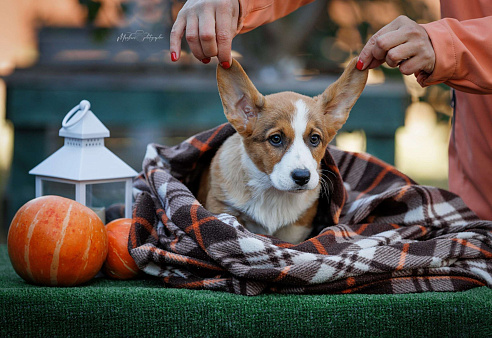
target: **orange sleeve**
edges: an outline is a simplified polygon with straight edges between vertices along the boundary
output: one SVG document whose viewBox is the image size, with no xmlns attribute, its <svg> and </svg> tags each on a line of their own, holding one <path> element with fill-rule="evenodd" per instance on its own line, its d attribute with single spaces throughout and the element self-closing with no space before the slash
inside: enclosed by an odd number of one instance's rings
<svg viewBox="0 0 492 338">
<path fill-rule="evenodd" d="M 240 12 L 238 27 L 238 33 L 244 33 L 260 26 L 274 21 L 289 14 L 300 7 L 314 1 L 315 0 L 239 0 L 241 14 Z"/>
<path fill-rule="evenodd" d="M 460 91 L 478 94 L 492 94 L 492 15 L 481 18 L 462 21 L 446 18 L 430 23 L 421 25 L 427 32 L 433 45 L 436 57 L 436 61 L 434 70 L 423 83 L 424 86 L 440 83 L 444 83 Z"/>
</svg>

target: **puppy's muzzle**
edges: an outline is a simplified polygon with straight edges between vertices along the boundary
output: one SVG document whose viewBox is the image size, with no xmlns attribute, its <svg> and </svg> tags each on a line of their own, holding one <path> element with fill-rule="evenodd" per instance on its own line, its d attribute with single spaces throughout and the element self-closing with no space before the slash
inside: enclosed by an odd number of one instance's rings
<svg viewBox="0 0 492 338">
<path fill-rule="evenodd" d="M 309 182 L 310 178 L 310 171 L 307 169 L 296 169 L 292 171 L 291 176 L 293 180 L 297 185 L 302 186 L 306 185 Z"/>
</svg>

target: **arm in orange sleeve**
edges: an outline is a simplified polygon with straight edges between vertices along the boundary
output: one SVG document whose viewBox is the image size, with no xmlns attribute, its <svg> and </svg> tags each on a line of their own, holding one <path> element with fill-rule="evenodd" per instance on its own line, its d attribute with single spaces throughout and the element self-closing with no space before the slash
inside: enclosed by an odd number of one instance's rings
<svg viewBox="0 0 492 338">
<path fill-rule="evenodd" d="M 460 91 L 478 94 L 492 94 L 492 16 L 462 21 L 446 18 L 430 23 L 422 25 L 430 37 L 436 56 L 435 69 L 423 82 L 424 86 L 440 83 L 444 83 Z"/>
<path fill-rule="evenodd" d="M 238 33 L 244 33 L 260 26 L 274 21 L 289 14 L 300 7 L 314 1 L 315 0 L 239 0 L 241 11 L 238 26 Z"/>
</svg>

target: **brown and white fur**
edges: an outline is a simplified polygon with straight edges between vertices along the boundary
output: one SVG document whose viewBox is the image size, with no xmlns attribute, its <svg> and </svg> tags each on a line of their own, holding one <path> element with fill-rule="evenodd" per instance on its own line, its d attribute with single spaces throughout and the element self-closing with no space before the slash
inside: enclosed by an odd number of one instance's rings
<svg viewBox="0 0 492 338">
<path fill-rule="evenodd" d="M 283 92 L 264 96 L 260 94 L 236 60 L 228 70 L 217 66 L 217 81 L 225 115 L 237 132 L 226 140 L 214 157 L 209 168 L 203 173 L 197 198 L 212 213 L 227 213 L 237 217 L 238 221 L 249 230 L 255 233 L 271 235 L 294 244 L 305 240 L 312 230 L 312 223 L 316 213 L 322 182 L 320 164 L 328 144 L 347 120 L 350 111 L 365 87 L 368 72 L 356 70 L 356 58 L 349 63 L 341 77 L 320 95 L 313 98 L 292 92 Z"/>
</svg>

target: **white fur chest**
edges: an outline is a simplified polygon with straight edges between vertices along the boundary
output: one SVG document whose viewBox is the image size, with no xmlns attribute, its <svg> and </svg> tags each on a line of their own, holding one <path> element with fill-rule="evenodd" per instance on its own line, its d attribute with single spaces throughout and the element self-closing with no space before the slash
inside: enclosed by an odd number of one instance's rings
<svg viewBox="0 0 492 338">
<path fill-rule="evenodd" d="M 290 193 L 280 192 L 273 188 L 269 188 L 261 193 L 255 198 L 241 205 L 234 205 L 235 208 L 248 216 L 252 220 L 244 225 L 251 231 L 263 234 L 272 235 L 281 228 L 295 223 L 304 212 L 314 203 L 317 198 L 317 194 L 304 192 L 302 193 Z"/>
</svg>

